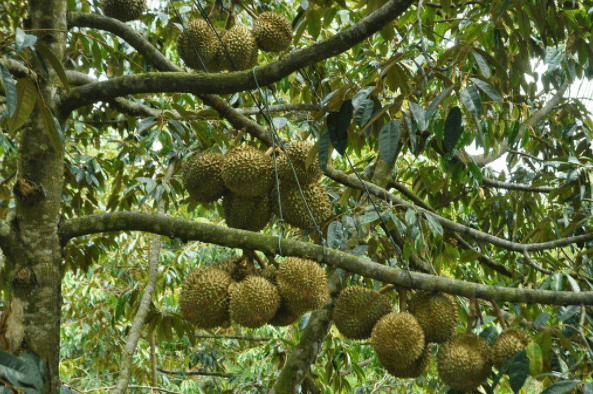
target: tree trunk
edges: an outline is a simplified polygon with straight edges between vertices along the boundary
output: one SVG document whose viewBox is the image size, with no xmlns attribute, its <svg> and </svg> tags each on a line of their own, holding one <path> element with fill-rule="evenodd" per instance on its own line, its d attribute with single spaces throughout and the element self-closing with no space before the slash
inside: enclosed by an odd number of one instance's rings
<svg viewBox="0 0 593 394">
<path fill-rule="evenodd" d="M 38 103 L 29 120 L 20 132 L 18 172 L 14 192 L 16 199 L 16 216 L 11 223 L 11 243 L 5 252 L 10 282 L 10 303 L 11 313 L 7 329 L 9 333 L 11 350 L 26 349 L 37 353 L 46 363 L 48 374 L 45 389 L 45 393 L 59 393 L 59 358 L 61 291 L 61 266 L 62 256 L 58 233 L 63 171 L 63 150 L 57 134 L 55 120 L 51 114 L 56 114 L 55 105 L 58 96 L 57 85 L 58 79 L 53 69 L 49 68 L 49 77 L 44 79 L 40 77 L 37 81 L 39 94 Z M 29 0 L 28 9 L 31 29 L 38 38 L 36 45 L 46 45 L 59 60 L 63 58 L 65 42 L 67 2 L 63 0 Z M 28 56 L 38 76 L 45 76 L 45 72 L 34 56 Z"/>
</svg>

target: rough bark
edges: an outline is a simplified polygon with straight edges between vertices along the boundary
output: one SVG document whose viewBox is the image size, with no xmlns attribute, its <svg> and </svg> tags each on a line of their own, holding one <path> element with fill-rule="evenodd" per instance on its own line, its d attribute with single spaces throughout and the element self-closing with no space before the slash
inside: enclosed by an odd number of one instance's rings
<svg viewBox="0 0 593 394">
<path fill-rule="evenodd" d="M 61 228 L 62 241 L 66 242 L 73 237 L 103 232 L 120 231 L 143 231 L 173 237 L 178 237 L 186 241 L 199 241 L 229 247 L 262 251 L 265 255 L 282 253 L 283 255 L 304 257 L 363 276 L 399 286 L 430 291 L 438 291 L 462 296 L 509 302 L 566 305 L 593 304 L 593 291 L 576 293 L 567 291 L 560 292 L 512 288 L 485 285 L 399 269 L 386 266 L 336 250 L 309 243 L 288 239 L 280 239 L 275 236 L 173 218 L 161 215 L 127 212 L 113 213 L 92 215 L 65 221 Z"/>
<path fill-rule="evenodd" d="M 59 212 L 62 192 L 63 150 L 54 144 L 47 123 L 55 121 L 48 114 L 48 110 L 55 111 L 55 104 L 58 98 L 57 84 L 58 78 L 50 68 L 48 78 L 36 80 L 41 97 L 29 120 L 20 132 L 18 171 L 15 187 L 16 203 L 16 217 L 11 220 L 10 236 L 4 238 L 3 246 L 10 283 L 10 303 L 22 307 L 22 317 L 12 320 L 13 327 L 22 326 L 22 342 L 12 344 L 36 352 L 47 364 L 48 374 L 45 391 L 51 393 L 59 393 L 59 356 L 60 336 L 61 280 L 60 264 L 62 259 L 58 231 Z M 59 58 L 64 57 L 65 37 L 67 4 L 66 0 L 29 0 L 28 7 L 31 26 L 38 38 L 37 43 L 46 45 Z M 31 58 L 34 70 L 39 76 L 44 72 L 38 62 Z M 3 225 L 2 234 L 8 229 Z"/>
</svg>

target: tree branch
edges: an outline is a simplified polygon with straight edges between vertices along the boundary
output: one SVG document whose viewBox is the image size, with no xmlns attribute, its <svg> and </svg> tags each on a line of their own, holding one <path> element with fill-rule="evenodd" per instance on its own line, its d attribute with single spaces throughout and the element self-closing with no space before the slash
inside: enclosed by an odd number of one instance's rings
<svg viewBox="0 0 593 394">
<path fill-rule="evenodd" d="M 483 176 L 483 186 L 488 187 L 510 190 L 513 190 L 526 192 L 549 193 L 555 189 L 553 187 L 541 186 L 533 186 L 521 184 L 514 183 L 504 182 L 489 178 Z"/>
<path fill-rule="evenodd" d="M 380 30 L 383 26 L 399 16 L 413 4 L 413 0 L 390 0 L 383 6 L 351 27 L 325 40 L 300 50 L 291 53 L 270 64 L 255 69 L 221 74 L 207 73 L 173 73 L 165 72 L 123 76 L 75 88 L 61 100 L 60 107 L 66 113 L 80 107 L 92 104 L 98 101 L 109 101 L 116 97 L 132 94 L 145 93 L 184 92 L 199 94 L 223 94 L 239 92 L 254 89 L 258 86 L 265 86 L 277 81 L 306 66 L 335 56 L 348 50 L 353 46 Z M 99 16 L 74 14 L 70 23 L 74 25 L 74 17 L 78 17 L 78 25 L 90 25 L 93 18 L 97 18 L 97 25 L 107 23 Z M 128 33 L 119 26 L 118 35 Z M 158 68 L 167 65 L 163 62 Z M 150 45 L 144 40 L 145 46 Z"/>
<path fill-rule="evenodd" d="M 73 237 L 104 232 L 119 231 L 144 231 L 171 237 L 178 237 L 186 241 L 193 240 L 229 247 L 262 251 L 266 255 L 280 253 L 279 245 L 284 255 L 304 257 L 349 271 L 363 276 L 399 286 L 430 291 L 438 291 L 461 296 L 511 302 L 568 305 L 593 304 L 593 292 L 543 291 L 539 290 L 509 288 L 465 282 L 459 280 L 403 270 L 386 266 L 342 252 L 313 244 L 289 239 L 280 239 L 275 236 L 234 229 L 159 215 L 130 212 L 116 212 L 86 216 L 65 220 L 60 227 L 59 231 L 62 242 L 66 242 Z"/>
<path fill-rule="evenodd" d="M 191 371 L 187 372 L 183 371 L 171 371 L 160 368 L 157 368 L 159 372 L 172 375 L 203 376 L 223 377 L 227 378 L 229 377 L 233 377 L 237 375 L 237 373 L 223 373 L 217 372 L 195 371 Z"/>
</svg>

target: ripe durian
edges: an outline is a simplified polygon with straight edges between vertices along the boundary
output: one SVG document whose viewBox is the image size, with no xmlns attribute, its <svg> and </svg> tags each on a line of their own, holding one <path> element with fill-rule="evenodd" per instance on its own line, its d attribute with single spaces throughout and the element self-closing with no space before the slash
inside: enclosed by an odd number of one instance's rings
<svg viewBox="0 0 593 394">
<path fill-rule="evenodd" d="M 253 27 L 253 34 L 257 42 L 258 47 L 262 50 L 268 52 L 281 52 L 288 48 L 292 40 L 293 31 L 291 24 L 285 16 L 271 12 L 263 12 L 255 21 Z"/>
<path fill-rule="evenodd" d="M 217 268 L 212 267 L 204 269 L 202 268 L 192 270 L 183 282 L 179 304 L 181 315 L 187 320 L 199 328 L 208 329 L 224 325 L 229 322 L 229 296 L 227 290 L 228 286 L 232 283 L 232 279 L 229 273 Z"/>
<path fill-rule="evenodd" d="M 183 184 L 192 199 L 198 202 L 205 203 L 213 202 L 219 199 L 223 194 L 225 189 L 223 181 L 221 176 L 222 166 L 224 156 L 218 152 L 204 153 L 193 156 L 184 166 L 182 176 Z"/>
<path fill-rule="evenodd" d="M 491 371 L 490 351 L 488 343 L 483 338 L 471 333 L 460 333 L 454 335 L 451 339 L 440 346 L 437 358 L 438 375 L 449 387 L 466 392 L 472 392 L 490 375 Z"/>
<path fill-rule="evenodd" d="M 528 345 L 532 340 L 530 335 L 526 332 L 517 328 L 510 328 L 505 330 L 496 338 L 492 347 L 492 360 L 497 369 L 501 368 L 505 362 L 521 350 L 526 349 Z"/>
<path fill-rule="evenodd" d="M 212 30 L 209 24 L 203 19 L 194 19 L 187 24 L 186 31 L 182 32 L 177 38 L 177 42 L 178 54 L 188 67 L 198 70 L 204 70 L 203 63 L 209 71 L 214 71 L 210 68 L 217 68 L 220 61 L 219 57 L 221 52 L 221 46 L 220 42 Z"/>
<path fill-rule="evenodd" d="M 232 148 L 226 153 L 221 172 L 224 183 L 233 193 L 240 196 L 249 197 L 264 196 L 269 190 L 273 183 L 273 164 L 272 159 L 263 152 L 251 146 L 246 145 Z"/>
<path fill-rule="evenodd" d="M 365 339 L 370 337 L 373 328 L 377 321 L 392 310 L 389 300 L 383 295 L 374 290 L 359 286 L 351 286 L 343 289 L 336 301 L 333 317 L 336 326 L 342 335 L 348 338 L 355 339 Z"/>
<path fill-rule="evenodd" d="M 410 298 L 409 305 L 409 310 L 416 318 L 423 329 L 426 342 L 440 343 L 447 342 L 455 332 L 458 322 L 458 312 L 456 304 L 453 297 L 447 294 L 438 293 L 438 294 L 419 291 Z"/>
<path fill-rule="evenodd" d="M 322 267 L 314 261 L 295 257 L 288 257 L 280 266 L 277 273 L 276 278 L 278 288 L 287 308 L 291 315 L 298 315 L 310 310 L 315 310 L 321 308 L 329 296 L 327 285 L 327 278 L 325 272 Z"/>
<path fill-rule="evenodd" d="M 252 328 L 262 327 L 273 319 L 281 304 L 281 299 L 278 290 L 274 285 L 264 278 L 256 275 L 250 275 L 238 283 L 234 284 L 229 288 L 230 298 L 230 314 L 231 320 L 241 325 Z"/>
<path fill-rule="evenodd" d="M 271 218 L 272 214 L 270 199 L 268 194 L 257 197 L 244 197 L 229 193 L 223 196 L 222 205 L 224 212 L 226 222 L 228 227 L 252 231 L 256 232 L 262 230 Z"/>
<path fill-rule="evenodd" d="M 257 62 L 257 43 L 252 33 L 247 27 L 240 25 L 236 25 L 227 31 L 222 39 L 225 50 L 221 58 L 225 69 L 232 71 L 238 71 L 252 68 Z"/>
<path fill-rule="evenodd" d="M 398 365 L 386 364 L 382 364 L 388 373 L 395 377 L 400 378 L 416 378 L 420 376 L 424 371 L 428 365 L 430 360 L 431 350 L 432 346 L 427 344 L 425 348 L 420 357 L 409 366 L 403 368 Z"/>
<path fill-rule="evenodd" d="M 296 180 L 288 159 L 289 158 L 297 176 L 301 187 L 308 185 L 320 179 L 321 175 L 321 170 L 317 154 L 310 165 L 306 167 L 306 161 L 312 145 L 304 141 L 295 141 L 286 147 L 286 155 L 282 154 L 278 157 L 277 162 L 278 177 L 281 182 L 283 187 L 297 187 Z"/>
<path fill-rule="evenodd" d="M 416 319 L 412 314 L 405 312 L 392 312 L 383 316 L 374 326 L 371 335 L 371 342 L 380 362 L 384 365 L 398 366 L 401 370 L 412 366 L 415 361 L 419 359 L 425 348 L 424 334 L 421 327 Z"/>
<path fill-rule="evenodd" d="M 240 281 L 248 275 L 253 274 L 255 270 L 252 264 L 248 264 L 248 260 L 241 256 L 231 257 L 216 263 L 213 267 L 220 269 L 230 274 L 233 280 Z"/>
<path fill-rule="evenodd" d="M 101 7 L 106 16 L 117 19 L 123 22 L 139 19 L 146 10 L 146 0 L 102 0 Z"/>
<path fill-rule="evenodd" d="M 280 193 L 283 217 L 287 223 L 302 229 L 307 229 L 314 226 L 314 224 L 310 217 L 298 188 L 287 188 L 281 187 Z M 327 220 L 331 215 L 331 208 L 325 187 L 320 181 L 301 188 L 308 205 L 316 224 L 320 224 Z M 279 214 L 277 199 L 272 200 L 276 213 Z"/>
</svg>

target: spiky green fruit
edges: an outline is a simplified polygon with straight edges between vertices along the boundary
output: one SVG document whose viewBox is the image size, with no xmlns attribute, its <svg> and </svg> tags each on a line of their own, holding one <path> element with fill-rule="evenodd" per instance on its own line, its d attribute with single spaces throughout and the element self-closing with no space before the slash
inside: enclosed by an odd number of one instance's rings
<svg viewBox="0 0 593 394">
<path fill-rule="evenodd" d="M 314 261 L 295 257 L 287 257 L 280 266 L 277 273 L 276 278 L 278 288 L 287 308 L 291 315 L 298 315 L 310 310 L 315 310 L 321 308 L 329 296 L 327 285 L 327 278 L 325 272 L 322 267 Z"/>
<path fill-rule="evenodd" d="M 425 348 L 420 357 L 409 366 L 407 367 L 401 367 L 398 365 L 386 364 L 382 364 L 388 373 L 395 377 L 400 378 L 416 378 L 420 376 L 424 371 L 430 362 L 430 358 L 432 346 L 427 344 Z"/>
<path fill-rule="evenodd" d="M 146 0 L 101 0 L 101 8 L 106 16 L 117 19 L 123 22 L 139 19 L 146 10 Z"/>
<path fill-rule="evenodd" d="M 230 298 L 230 312 L 231 320 L 241 325 L 252 328 L 262 327 L 273 319 L 281 304 L 281 299 L 278 290 L 274 285 L 264 278 L 254 275 L 250 275 L 240 282 L 235 284 L 229 288 Z"/>
<path fill-rule="evenodd" d="M 374 290 L 359 286 L 351 286 L 342 290 L 336 301 L 333 317 L 336 326 L 342 335 L 352 339 L 365 339 L 370 337 L 373 328 L 377 321 L 392 310 L 389 300 L 383 295 Z"/>
<path fill-rule="evenodd" d="M 272 214 L 270 199 L 268 194 L 258 197 L 244 197 L 229 193 L 223 196 L 222 204 L 226 222 L 229 227 L 252 231 L 256 232 L 262 230 L 271 218 Z"/>
<path fill-rule="evenodd" d="M 198 202 L 205 203 L 214 202 L 223 196 L 225 188 L 224 183 L 221 176 L 222 166 L 224 156 L 218 152 L 203 153 L 193 156 L 184 166 L 182 176 L 183 184 L 192 199 Z"/>
<path fill-rule="evenodd" d="M 273 164 L 272 159 L 263 152 L 251 146 L 245 145 L 237 147 L 233 147 L 226 153 L 223 164 L 221 173 L 223 181 L 227 188 L 237 195 L 247 197 L 264 196 L 269 190 L 273 183 Z"/>
<path fill-rule="evenodd" d="M 283 15 L 272 12 L 263 12 L 255 21 L 253 27 L 253 34 L 257 42 L 258 47 L 262 50 L 268 52 L 279 52 L 283 51 L 289 47 L 292 41 L 293 31 L 290 21 Z"/>
<path fill-rule="evenodd" d="M 209 72 L 214 72 L 221 71 L 221 63 L 222 45 L 220 40 L 212 30 L 212 27 L 203 19 L 194 19 L 185 26 L 186 30 L 177 36 L 177 52 L 179 56 L 188 67 L 200 71 L 204 71 L 205 66 Z M 224 34 L 224 30 L 215 28 L 221 38 Z"/>
<path fill-rule="evenodd" d="M 392 312 L 383 316 L 374 326 L 371 335 L 371 343 L 380 361 L 384 365 L 398 366 L 402 369 L 410 367 L 421 355 L 424 350 L 425 346 L 424 334 L 421 327 L 416 319 L 412 314 L 405 312 L 400 313 L 396 312 Z"/>
<path fill-rule="evenodd" d="M 471 392 L 483 383 L 486 378 L 491 374 L 490 348 L 488 344 L 485 340 L 474 334 L 470 333 L 460 333 L 454 335 L 451 339 L 440 346 L 437 358 L 437 367 L 439 376 L 449 387 L 466 392 Z"/>
<path fill-rule="evenodd" d="M 301 187 L 306 186 L 320 179 L 321 175 L 321 170 L 317 154 L 308 167 L 307 165 L 307 158 L 312 147 L 312 145 L 305 141 L 295 141 L 286 147 L 286 154 L 282 154 L 278 157 L 277 162 L 278 175 L 283 187 L 287 187 L 292 188 L 298 186 L 295 177 L 295 172 Z M 290 165 L 292 162 L 292 168 Z M 292 169 L 294 167 L 294 173 Z"/>
<path fill-rule="evenodd" d="M 252 33 L 247 27 L 240 25 L 236 25 L 227 31 L 222 40 L 223 42 L 223 46 L 226 50 L 222 56 L 221 60 L 224 65 L 224 69 L 231 71 L 238 71 L 252 68 L 257 62 L 257 43 Z"/>
<path fill-rule="evenodd" d="M 179 304 L 181 315 L 187 320 L 199 328 L 208 329 L 224 325 L 229 322 L 229 296 L 227 290 L 228 286 L 232 283 L 232 279 L 229 273 L 217 268 L 210 267 L 205 269 L 201 268 L 192 270 L 183 282 Z"/>
<path fill-rule="evenodd" d="M 319 225 L 331 217 L 331 208 L 325 187 L 322 183 L 318 181 L 302 188 L 303 193 L 315 222 L 311 218 L 304 202 L 298 188 L 289 188 L 281 187 L 280 193 L 283 217 L 288 224 L 303 229 L 311 228 L 315 224 Z M 277 199 L 272 199 L 275 211 L 279 215 Z"/>
<path fill-rule="evenodd" d="M 458 322 L 458 313 L 457 306 L 453 297 L 447 294 L 438 293 L 431 293 L 419 291 L 410 298 L 409 305 L 409 311 L 415 316 L 422 327 L 425 334 L 425 339 L 427 342 L 442 343 L 450 339 L 455 332 Z"/>
<path fill-rule="evenodd" d="M 304 314 L 297 311 L 292 311 L 287 308 L 285 303 L 286 302 L 282 301 L 281 305 L 273 319 L 269 323 L 270 325 L 275 326 L 287 326 L 292 324 L 296 322 Z"/>
<path fill-rule="evenodd" d="M 526 332 L 517 328 L 508 328 L 503 331 L 500 336 L 497 337 L 492 347 L 492 359 L 494 366 L 499 370 L 505 362 L 521 350 L 526 349 L 528 345 L 532 340 L 531 336 Z"/>
</svg>

